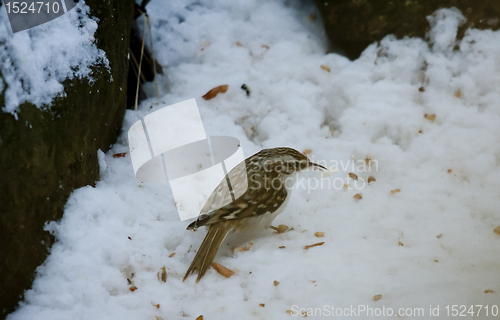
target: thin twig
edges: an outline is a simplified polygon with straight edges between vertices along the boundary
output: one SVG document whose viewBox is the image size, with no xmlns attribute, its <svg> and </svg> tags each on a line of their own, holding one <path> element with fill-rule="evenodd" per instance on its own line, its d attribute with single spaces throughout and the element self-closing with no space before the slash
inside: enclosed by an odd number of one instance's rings
<svg viewBox="0 0 500 320">
<path fill-rule="evenodd" d="M 141 75 L 141 71 L 143 55 L 144 51 L 145 41 L 146 23 L 146 19 L 144 19 L 144 28 L 142 40 L 141 55 L 139 63 L 139 71 L 138 69 L 139 75 Z M 140 81 L 140 77 L 138 77 L 137 84 L 136 93 L 135 106 L 135 110 L 137 110 L 138 104 L 139 87 Z"/>
<path fill-rule="evenodd" d="M 153 41 L 151 27 L 151 20 L 147 14 L 148 13 L 145 14 L 148 20 L 149 30 L 151 46 L 152 63 L 153 65 L 154 77 L 156 96 L 158 100 L 159 98 L 159 93 L 157 80 L 156 63 L 154 52 Z"/>
</svg>

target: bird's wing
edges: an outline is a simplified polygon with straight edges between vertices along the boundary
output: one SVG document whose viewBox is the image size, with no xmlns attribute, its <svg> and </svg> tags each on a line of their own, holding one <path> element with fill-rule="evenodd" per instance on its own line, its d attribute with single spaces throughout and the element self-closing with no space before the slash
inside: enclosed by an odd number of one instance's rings
<svg viewBox="0 0 500 320">
<path fill-rule="evenodd" d="M 257 173 L 247 170 L 243 162 L 228 173 L 229 180 L 234 191 L 235 201 L 233 201 L 230 193 L 226 192 L 228 185 L 226 177 L 223 179 L 211 194 L 203 208 L 197 220 L 190 224 L 187 229 L 191 229 L 205 225 L 209 225 L 217 222 L 244 218 L 274 212 L 282 205 L 287 196 L 287 191 L 285 187 L 275 188 L 271 186 L 265 187 L 264 178 Z"/>
</svg>

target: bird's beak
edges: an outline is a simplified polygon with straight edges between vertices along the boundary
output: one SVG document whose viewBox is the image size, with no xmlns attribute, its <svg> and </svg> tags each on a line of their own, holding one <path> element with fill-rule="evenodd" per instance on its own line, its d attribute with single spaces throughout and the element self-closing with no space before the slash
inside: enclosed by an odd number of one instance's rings
<svg viewBox="0 0 500 320">
<path fill-rule="evenodd" d="M 313 167 L 311 168 L 318 169 L 327 170 L 327 168 L 321 165 L 311 162 L 309 162 L 308 165 L 308 167 Z"/>
</svg>

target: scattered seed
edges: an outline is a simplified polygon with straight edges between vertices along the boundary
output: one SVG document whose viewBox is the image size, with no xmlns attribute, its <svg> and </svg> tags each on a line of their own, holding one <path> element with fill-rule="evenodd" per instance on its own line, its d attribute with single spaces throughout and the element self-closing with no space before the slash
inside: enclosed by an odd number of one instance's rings
<svg viewBox="0 0 500 320">
<path fill-rule="evenodd" d="M 493 230 L 493 232 L 500 235 L 500 226 L 499 226 Z"/>
<path fill-rule="evenodd" d="M 170 258 L 174 257 L 176 253 L 174 252 L 170 254 L 169 257 Z"/>
<path fill-rule="evenodd" d="M 367 157 L 366 156 L 365 161 L 367 165 L 372 165 L 370 164 L 374 161 L 369 157 Z"/>
<path fill-rule="evenodd" d="M 435 260 L 433 261 L 437 263 L 438 261 L 439 260 Z"/>
<path fill-rule="evenodd" d="M 423 133 L 423 131 L 421 130 L 419 130 L 418 133 Z"/>
<path fill-rule="evenodd" d="M 291 316 L 293 313 L 293 311 L 289 309 L 285 311 L 287 312 L 286 313 L 290 314 Z"/>
<path fill-rule="evenodd" d="M 286 247 L 284 246 L 280 246 L 279 249 L 284 249 Z"/>
<path fill-rule="evenodd" d="M 393 189 L 392 191 L 391 189 L 391 194 L 399 193 L 401 190 L 399 189 Z"/>
<path fill-rule="evenodd" d="M 442 237 L 442 234 L 440 234 L 435 237 L 438 238 L 438 239 Z"/>
<path fill-rule="evenodd" d="M 288 226 L 281 224 L 277 227 L 271 226 L 271 229 L 275 230 L 278 234 L 281 234 L 287 231 L 291 230 L 293 230 L 288 227 Z"/>
<path fill-rule="evenodd" d="M 419 87 L 419 91 L 421 92 L 424 92 L 425 90 L 426 89 L 422 86 L 423 87 Z"/>
<path fill-rule="evenodd" d="M 132 240 L 132 238 L 130 237 L 127 238 L 130 240 Z"/>
<path fill-rule="evenodd" d="M 220 93 L 225 93 L 228 89 L 228 85 L 221 85 L 214 88 L 209 91 L 203 96 L 201 97 L 205 100 L 210 100 L 214 98 Z"/>
<path fill-rule="evenodd" d="M 273 284 L 275 285 L 273 286 L 278 286 L 280 282 L 276 280 L 274 280 Z"/>
<path fill-rule="evenodd" d="M 302 152 L 307 155 L 308 154 L 309 154 L 313 151 L 310 149 L 306 149 Z"/>
<path fill-rule="evenodd" d="M 346 189 L 349 187 L 349 184 L 343 184 L 343 188 Z"/>
<path fill-rule="evenodd" d="M 124 156 L 128 153 L 126 152 L 122 152 L 124 153 L 118 153 L 113 155 L 112 157 L 115 158 L 119 158 L 126 157 Z"/>
<path fill-rule="evenodd" d="M 242 47 L 243 45 L 242 46 L 241 42 L 237 41 L 236 44 L 238 47 Z"/>
<path fill-rule="evenodd" d="M 311 13 L 308 15 L 308 19 L 311 21 L 315 21 L 316 19 L 316 15 L 313 13 Z"/>
<path fill-rule="evenodd" d="M 153 306 L 159 309 L 160 308 L 160 304 L 155 304 L 152 302 L 151 301 L 152 306 Z"/>
<path fill-rule="evenodd" d="M 163 320 L 163 318 L 161 317 L 155 316 L 155 320 Z"/>
<path fill-rule="evenodd" d="M 128 289 L 132 292 L 133 292 L 138 289 L 137 288 L 136 286 L 133 286 Z"/>
<path fill-rule="evenodd" d="M 352 197 L 357 200 L 363 199 L 362 198 L 362 194 L 360 193 L 356 194 Z"/>
<path fill-rule="evenodd" d="M 228 278 L 235 274 L 234 273 L 233 271 L 217 263 L 213 262 L 212 262 L 211 266 L 220 274 Z"/>
<path fill-rule="evenodd" d="M 268 50 L 270 47 L 268 45 L 264 44 L 260 46 Z"/>
<path fill-rule="evenodd" d="M 264 303 L 260 303 L 259 306 L 264 307 L 265 307 L 265 304 Z"/>
<path fill-rule="evenodd" d="M 307 229 L 303 230 L 300 232 L 303 233 L 307 232 Z"/>
<path fill-rule="evenodd" d="M 324 71 L 330 72 L 330 68 L 329 68 L 326 66 L 325 65 L 321 65 L 321 69 L 326 70 Z"/>
<path fill-rule="evenodd" d="M 452 169 L 448 169 L 447 171 L 448 173 L 452 173 Z"/>
<path fill-rule="evenodd" d="M 203 320 L 203 315 L 201 315 L 197 317 L 196 320 Z"/>
<path fill-rule="evenodd" d="M 382 295 L 380 294 L 376 294 L 378 295 L 373 296 L 373 300 L 376 301 L 380 300 L 382 297 Z"/>
<path fill-rule="evenodd" d="M 425 114 L 424 117 L 431 122 L 434 122 L 435 118 L 436 120 L 436 115 L 434 114 L 430 114 L 432 115 Z"/>
<path fill-rule="evenodd" d="M 460 98 L 462 94 L 461 95 L 461 90 L 460 89 L 455 93 L 455 97 Z"/>
<path fill-rule="evenodd" d="M 165 283 L 167 279 L 167 275 L 165 266 L 161 267 L 161 269 L 162 270 L 157 273 L 157 277 L 159 281 Z"/>
<path fill-rule="evenodd" d="M 234 247 L 233 246 L 233 251 L 240 251 L 238 252 L 246 251 L 250 250 L 253 245 L 253 242 L 249 242 L 248 244 L 243 247 L 244 246 Z"/>
<path fill-rule="evenodd" d="M 404 246 L 404 244 L 400 241 L 398 241 L 399 246 Z"/>
<path fill-rule="evenodd" d="M 358 180 L 358 176 L 357 175 L 353 173 L 349 173 L 349 176 L 351 179 Z"/>
<path fill-rule="evenodd" d="M 245 91 L 247 96 L 250 96 L 251 91 L 250 90 L 246 84 L 243 84 L 241 87 L 241 89 Z"/>
<path fill-rule="evenodd" d="M 494 290 L 488 289 L 483 292 L 487 293 L 494 293 Z"/>
<path fill-rule="evenodd" d="M 373 176 L 369 176 L 368 179 L 368 183 L 373 182 L 377 181 L 376 180 Z"/>
<path fill-rule="evenodd" d="M 319 242 L 311 245 L 307 245 L 303 248 L 306 249 L 307 249 L 318 246 L 322 246 L 325 242 Z"/>
<path fill-rule="evenodd" d="M 323 237 L 324 236 L 324 232 L 315 232 L 314 236 L 315 235 L 317 237 Z"/>
</svg>

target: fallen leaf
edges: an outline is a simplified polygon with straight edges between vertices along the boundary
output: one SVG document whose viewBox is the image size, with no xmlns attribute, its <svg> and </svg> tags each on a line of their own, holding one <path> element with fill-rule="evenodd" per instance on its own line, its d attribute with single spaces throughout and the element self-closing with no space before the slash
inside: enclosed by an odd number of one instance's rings
<svg viewBox="0 0 500 320">
<path fill-rule="evenodd" d="M 220 93 L 225 93 L 228 89 L 228 85 L 221 85 L 212 89 L 205 94 L 205 95 L 201 97 L 206 100 L 210 100 L 214 98 Z"/>
<path fill-rule="evenodd" d="M 376 180 L 373 176 L 369 176 L 368 179 L 368 183 L 373 182 L 377 181 Z"/>
<path fill-rule="evenodd" d="M 349 176 L 351 179 L 358 180 L 358 176 L 357 175 L 353 173 L 349 173 Z"/>
<path fill-rule="evenodd" d="M 307 245 L 303 248 L 306 249 L 307 249 L 318 246 L 322 246 L 325 242 L 319 242 L 311 245 Z"/>
<path fill-rule="evenodd" d="M 323 237 L 324 236 L 324 232 L 315 232 L 314 236 L 315 235 L 317 237 Z"/>
<path fill-rule="evenodd" d="M 434 122 L 435 118 L 436 120 L 436 115 L 434 114 L 430 114 L 432 115 L 425 114 L 424 117 L 431 122 Z"/>
<path fill-rule="evenodd" d="M 113 155 L 112 157 L 114 158 L 118 158 L 125 157 L 125 155 L 129 152 L 124 152 L 122 153 L 118 153 Z"/>
<path fill-rule="evenodd" d="M 494 290 L 488 289 L 483 292 L 487 293 L 494 293 Z"/>
<path fill-rule="evenodd" d="M 402 190 L 398 189 L 394 189 L 390 191 L 392 195 L 393 194 L 398 193 Z"/>
<path fill-rule="evenodd" d="M 275 280 L 274 279 L 274 283 L 273 281 L 274 286 L 278 286 L 280 282 Z"/>
<path fill-rule="evenodd" d="M 132 292 L 133 292 L 138 289 L 137 288 L 136 286 L 133 286 L 128 289 Z"/>
<path fill-rule="evenodd" d="M 455 97 L 460 98 L 462 94 L 461 95 L 461 90 L 460 89 L 455 93 Z"/>
<path fill-rule="evenodd" d="M 234 273 L 233 271 L 217 263 L 213 262 L 212 262 L 211 266 L 220 274 L 228 278 L 235 274 Z"/>
<path fill-rule="evenodd" d="M 356 194 L 352 197 L 357 200 L 363 199 L 362 198 L 362 194 L 360 193 Z"/>
<path fill-rule="evenodd" d="M 328 66 L 323 65 L 319 66 L 322 68 L 320 69 L 326 70 L 324 71 L 330 72 L 330 68 L 326 67 Z"/>
<path fill-rule="evenodd" d="M 376 301 L 380 300 L 382 297 L 382 295 L 380 294 L 376 294 L 378 295 L 373 296 L 373 300 Z"/>
</svg>

